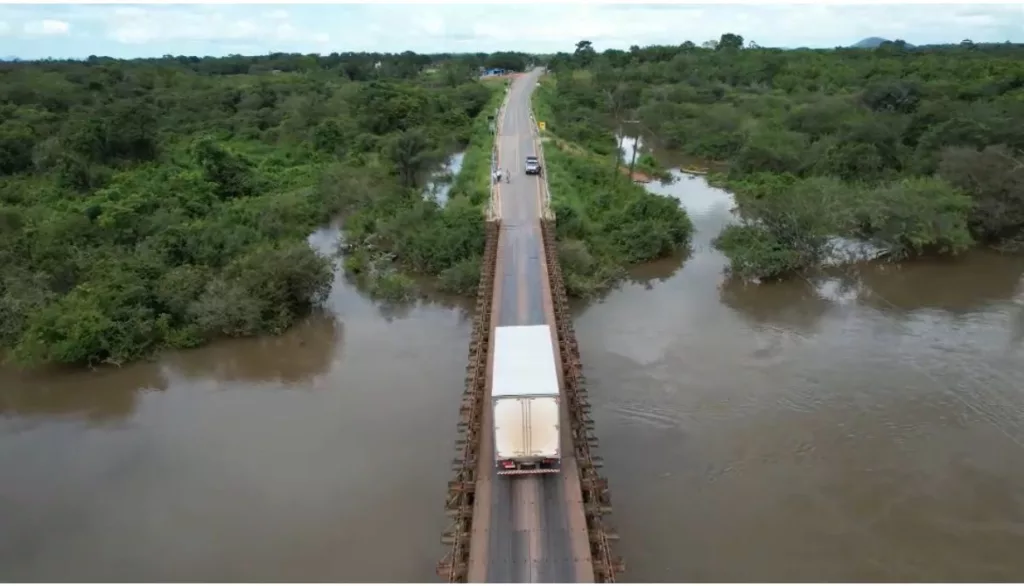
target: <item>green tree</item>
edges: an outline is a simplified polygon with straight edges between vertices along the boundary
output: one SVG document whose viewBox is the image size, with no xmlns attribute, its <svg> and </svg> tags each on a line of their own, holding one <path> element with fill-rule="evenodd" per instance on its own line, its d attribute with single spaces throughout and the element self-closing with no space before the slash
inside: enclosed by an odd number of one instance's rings
<svg viewBox="0 0 1024 586">
<path fill-rule="evenodd" d="M 744 40 L 742 36 L 731 33 L 724 33 L 720 38 L 714 50 L 723 51 L 736 51 L 742 49 Z"/>
<path fill-rule="evenodd" d="M 392 138 L 387 147 L 387 155 L 394 164 L 403 184 L 407 187 L 415 186 L 418 178 L 434 163 L 432 147 L 425 133 L 417 129 L 400 132 Z"/>
<path fill-rule="evenodd" d="M 202 170 L 206 180 L 216 185 L 217 192 L 223 199 L 232 199 L 252 195 L 254 191 L 253 181 L 250 164 L 241 157 L 216 144 L 212 139 L 204 138 L 194 144 L 194 155 L 197 163 Z"/>
</svg>

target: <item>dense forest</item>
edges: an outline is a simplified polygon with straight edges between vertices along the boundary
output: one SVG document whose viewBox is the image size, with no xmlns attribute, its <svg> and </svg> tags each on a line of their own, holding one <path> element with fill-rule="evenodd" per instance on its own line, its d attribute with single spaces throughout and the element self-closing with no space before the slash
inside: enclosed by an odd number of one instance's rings
<svg viewBox="0 0 1024 586">
<path fill-rule="evenodd" d="M 912 48 L 902 42 L 887 42 L 874 49 L 792 50 L 756 48 L 735 34 L 724 34 L 719 41 L 596 52 L 588 41 L 579 42 L 572 53 L 560 53 L 549 60 L 556 82 L 551 100 L 559 108 L 550 127 L 553 134 L 606 155 L 616 149 L 609 132 L 628 120 L 657 141 L 657 148 L 678 151 L 725 169 L 711 178 L 736 192 L 744 223 L 726 229 L 715 243 L 730 259 L 732 272 L 747 278 L 781 277 L 812 268 L 835 256 L 836 236 L 870 241 L 895 260 L 920 255 L 955 254 L 975 245 L 1020 247 L 1024 234 L 1024 45 L 962 43 L 958 45 Z"/>
<path fill-rule="evenodd" d="M 21 363 L 118 364 L 166 348 L 192 347 L 217 337 L 279 332 L 309 311 L 330 288 L 330 261 L 314 254 L 305 241 L 312 228 L 340 215 L 349 229 L 350 267 L 383 295 L 405 295 L 394 267 L 443 277 L 442 283 L 455 290 L 472 289 L 483 242 L 480 206 L 486 198 L 490 141 L 486 117 L 500 101 L 501 87 L 478 81 L 480 67 L 524 68 L 526 57 L 520 54 L 424 56 L 406 52 L 400 55 L 348 54 L 210 58 L 185 57 L 124 61 L 105 58 L 0 64 L 0 352 Z M 446 206 L 423 197 L 423 182 L 453 151 L 483 149 L 483 156 L 467 153 L 464 173 L 457 178 Z"/>
<path fill-rule="evenodd" d="M 217 337 L 279 332 L 310 311 L 329 290 L 331 261 L 316 255 L 305 242 L 312 228 L 339 217 L 345 230 L 345 267 L 375 295 L 397 300 L 409 296 L 416 275 L 433 276 L 444 290 L 470 293 L 477 283 L 483 240 L 481 209 L 489 194 L 490 119 L 502 96 L 504 81 L 482 82 L 477 73 L 486 66 L 521 71 L 538 59 L 519 53 L 422 55 L 406 54 L 265 55 L 260 57 L 116 59 L 0 63 L 0 353 L 21 363 L 118 364 L 166 348 L 194 347 Z M 611 286 L 629 264 L 668 255 L 686 246 L 692 227 L 675 201 L 647 193 L 621 172 L 614 130 L 627 122 L 655 139 L 656 148 L 678 151 L 713 164 L 712 180 L 735 191 L 744 219 L 716 239 L 740 277 L 779 277 L 813 268 L 832 255 L 836 235 L 870 241 L 894 258 L 928 254 L 955 254 L 975 245 L 1020 246 L 1024 233 L 1024 47 L 1009 44 L 914 47 L 891 41 L 872 49 L 780 50 L 755 47 L 727 33 L 716 42 L 596 52 L 588 41 L 549 58 L 550 71 L 533 99 L 538 118 L 546 121 L 545 152 L 567 285 L 572 295 L 586 296 Z M 465 151 L 464 164 L 443 203 L 424 195 L 424 185 L 450 154 Z M 659 175 L 655 159 L 644 155 L 637 165 L 648 174 Z"/>
</svg>

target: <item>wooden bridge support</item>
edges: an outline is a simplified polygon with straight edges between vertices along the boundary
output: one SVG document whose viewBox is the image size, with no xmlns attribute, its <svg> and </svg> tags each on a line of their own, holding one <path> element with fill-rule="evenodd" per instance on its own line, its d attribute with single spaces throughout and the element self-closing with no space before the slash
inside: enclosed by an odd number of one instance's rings
<svg viewBox="0 0 1024 586">
<path fill-rule="evenodd" d="M 603 516 L 611 512 L 611 503 L 607 480 L 598 474 L 597 468 L 601 466 L 601 460 L 592 453 L 598 440 L 593 433 L 593 420 L 589 417 L 590 406 L 587 396 L 581 362 L 566 291 L 558 257 L 554 219 L 548 214 L 541 221 L 544 249 L 548 270 L 563 372 L 563 379 L 570 413 L 574 452 L 578 466 L 584 507 L 588 528 L 596 581 L 608 583 L 615 582 L 616 574 L 625 571 L 624 561 L 612 554 L 610 543 L 618 539 L 617 535 L 606 526 Z"/>
<path fill-rule="evenodd" d="M 438 576 L 449 582 L 467 582 L 469 548 L 473 511 L 477 465 L 479 454 L 483 400 L 487 383 L 486 378 L 490 333 L 491 313 L 500 220 L 490 218 L 486 223 L 486 237 L 481 277 L 478 287 L 464 391 L 460 407 L 458 428 L 461 435 L 455 445 L 457 455 L 453 462 L 454 478 L 449 482 L 445 508 L 451 520 L 449 527 L 442 535 L 442 543 L 452 548 L 437 565 Z"/>
</svg>

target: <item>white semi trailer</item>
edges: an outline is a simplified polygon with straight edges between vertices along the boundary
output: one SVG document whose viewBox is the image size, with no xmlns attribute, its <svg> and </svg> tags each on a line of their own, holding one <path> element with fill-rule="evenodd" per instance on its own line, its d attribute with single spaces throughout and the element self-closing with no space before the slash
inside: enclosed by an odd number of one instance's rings
<svg viewBox="0 0 1024 586">
<path fill-rule="evenodd" d="M 560 471 L 560 393 L 551 329 L 546 325 L 530 326 L 504 326 L 495 328 L 495 338 L 491 387 L 494 429 L 494 443 L 497 474 L 504 475 L 553 473 Z"/>
</svg>

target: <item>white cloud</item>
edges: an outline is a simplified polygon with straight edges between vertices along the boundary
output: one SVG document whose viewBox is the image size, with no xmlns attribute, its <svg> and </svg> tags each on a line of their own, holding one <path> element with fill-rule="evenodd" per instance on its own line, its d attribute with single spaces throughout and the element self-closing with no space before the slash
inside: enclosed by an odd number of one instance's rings
<svg viewBox="0 0 1024 586">
<path fill-rule="evenodd" d="M 528 51 L 571 51 L 574 44 L 581 39 L 590 39 L 599 50 L 651 44 L 679 44 L 686 40 L 700 43 L 731 31 L 766 46 L 806 46 L 829 47 L 852 44 L 868 36 L 902 38 L 912 43 L 957 42 L 964 37 L 991 41 L 1024 40 L 1024 9 L 1019 5 L 851 5 L 817 4 L 727 5 L 545 4 L 527 4 L 506 10 L 482 5 L 406 5 L 399 11 L 381 6 L 362 5 L 358 14 L 364 25 L 343 38 L 358 49 L 399 51 L 405 49 L 421 51 L 514 49 Z M 379 32 L 373 32 L 368 23 L 384 23 Z"/>
<path fill-rule="evenodd" d="M 64 21 L 49 19 L 38 20 L 25 23 L 23 29 L 26 34 L 35 35 L 62 35 L 67 34 L 70 30 L 70 24 Z"/>
<path fill-rule="evenodd" d="M 4 33 L 3 21 L 9 23 L 3 50 L 27 58 L 54 56 L 86 56 L 91 53 L 125 57 L 177 54 L 222 55 L 232 53 L 367 51 L 465 52 L 511 50 L 534 52 L 571 51 L 578 40 L 589 39 L 598 50 L 655 44 L 677 45 L 688 39 L 699 44 L 729 31 L 767 47 L 829 47 L 849 45 L 867 37 L 901 38 L 913 44 L 957 42 L 967 37 L 977 42 L 1024 41 L 1024 8 L 1021 4 L 841 5 L 824 3 L 789 5 L 662 4 L 658 5 L 525 3 L 520 5 L 444 4 L 420 5 L 344 4 L 282 4 L 251 7 L 225 4 L 189 5 L 50 5 L 0 4 L 0 36 Z"/>
<path fill-rule="evenodd" d="M 12 29 L 8 23 L 4 21 L 0 21 L 0 35 L 4 35 Z"/>
<path fill-rule="evenodd" d="M 287 44 L 301 42 L 327 43 L 331 38 L 326 32 L 306 30 L 291 22 L 288 11 L 280 10 L 245 17 L 232 15 L 230 11 L 220 10 L 215 5 L 195 8 L 129 7 L 115 9 L 105 23 L 106 37 L 120 43 L 137 45 L 173 41 L 227 42 L 235 43 L 254 42 L 276 44 Z"/>
</svg>

